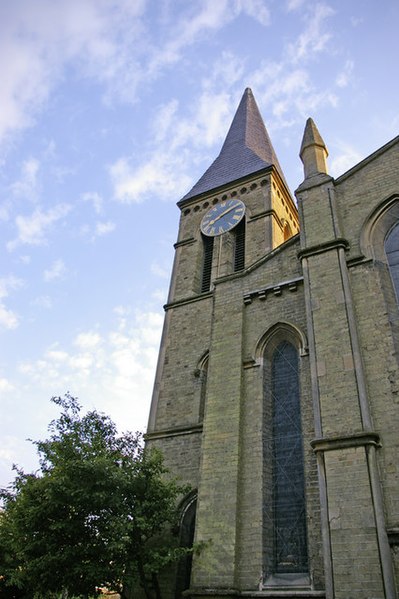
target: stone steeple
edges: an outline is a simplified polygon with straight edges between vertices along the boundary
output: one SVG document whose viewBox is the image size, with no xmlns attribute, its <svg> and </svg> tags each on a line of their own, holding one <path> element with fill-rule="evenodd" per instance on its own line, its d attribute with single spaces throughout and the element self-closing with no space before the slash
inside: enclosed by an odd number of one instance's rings
<svg viewBox="0 0 399 599">
<path fill-rule="evenodd" d="M 300 157 L 304 166 L 304 173 L 305 179 L 317 174 L 327 174 L 327 164 L 326 159 L 328 155 L 328 151 L 324 142 L 312 118 L 308 118 L 305 128 L 300 151 Z"/>
<path fill-rule="evenodd" d="M 274 164 L 284 182 L 283 174 L 251 89 L 246 88 L 219 155 L 194 186 L 182 199 L 183 201 L 217 188 L 268 167 Z"/>
</svg>

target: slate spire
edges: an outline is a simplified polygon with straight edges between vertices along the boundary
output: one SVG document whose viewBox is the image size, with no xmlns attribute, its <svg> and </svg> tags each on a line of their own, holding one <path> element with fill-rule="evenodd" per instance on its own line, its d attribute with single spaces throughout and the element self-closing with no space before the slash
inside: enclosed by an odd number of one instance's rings
<svg viewBox="0 0 399 599">
<path fill-rule="evenodd" d="M 199 180 L 182 200 L 188 199 L 209 191 L 273 165 L 277 168 L 284 181 L 283 174 L 251 89 L 247 88 L 244 93 L 233 120 L 219 155 Z"/>
</svg>

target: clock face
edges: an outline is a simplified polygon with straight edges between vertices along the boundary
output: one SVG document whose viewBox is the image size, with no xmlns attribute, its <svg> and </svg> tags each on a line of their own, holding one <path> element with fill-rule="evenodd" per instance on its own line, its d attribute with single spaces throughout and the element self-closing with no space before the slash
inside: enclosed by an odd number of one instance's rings
<svg viewBox="0 0 399 599">
<path fill-rule="evenodd" d="M 237 199 L 231 199 L 222 202 L 216 205 L 207 212 L 203 218 L 201 224 L 201 230 L 204 235 L 212 237 L 220 235 L 230 230 L 240 222 L 245 213 L 245 206 L 243 202 Z"/>
</svg>

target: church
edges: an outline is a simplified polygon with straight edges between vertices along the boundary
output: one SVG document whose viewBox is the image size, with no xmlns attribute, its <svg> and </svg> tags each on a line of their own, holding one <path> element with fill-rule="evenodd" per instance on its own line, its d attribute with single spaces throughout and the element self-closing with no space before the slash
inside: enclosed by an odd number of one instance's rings
<svg viewBox="0 0 399 599">
<path fill-rule="evenodd" d="M 180 543 L 204 543 L 203 550 L 181 564 L 162 582 L 164 599 L 302 598 L 349 599 L 395 599 L 399 583 L 399 136 L 335 179 L 328 175 L 326 146 L 312 118 L 307 121 L 299 151 L 305 176 L 292 196 L 251 90 L 246 88 L 218 157 L 179 203 L 180 221 L 146 442 L 161 449 L 170 472 L 191 485 L 192 491 L 180 504 Z"/>
</svg>

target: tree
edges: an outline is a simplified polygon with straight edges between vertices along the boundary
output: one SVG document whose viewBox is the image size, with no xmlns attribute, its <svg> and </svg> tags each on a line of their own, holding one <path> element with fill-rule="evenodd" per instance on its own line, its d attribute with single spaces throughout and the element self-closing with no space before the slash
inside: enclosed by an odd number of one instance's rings
<svg viewBox="0 0 399 599">
<path fill-rule="evenodd" d="M 189 490 L 169 477 L 160 453 L 154 449 L 145 450 L 141 435 L 128 433 L 118 437 L 115 425 L 109 417 L 96 411 L 89 412 L 81 417 L 81 407 L 76 399 L 67 394 L 62 398 L 58 397 L 51 400 L 62 409 L 59 418 L 51 422 L 48 428 L 50 435 L 48 439 L 35 442 L 40 458 L 40 470 L 34 474 L 27 474 L 20 469 L 10 488 L 1 492 L 5 508 L 0 517 L 0 579 L 4 585 L 25 590 L 30 598 L 36 593 L 41 597 L 51 597 L 55 592 L 83 597 L 94 596 L 96 588 L 103 586 L 118 591 L 123 598 L 137 597 L 137 589 L 140 584 L 147 599 L 162 599 L 157 577 L 160 571 L 189 550 L 176 547 L 176 540 L 169 532 L 176 521 L 178 499 Z"/>
</svg>

